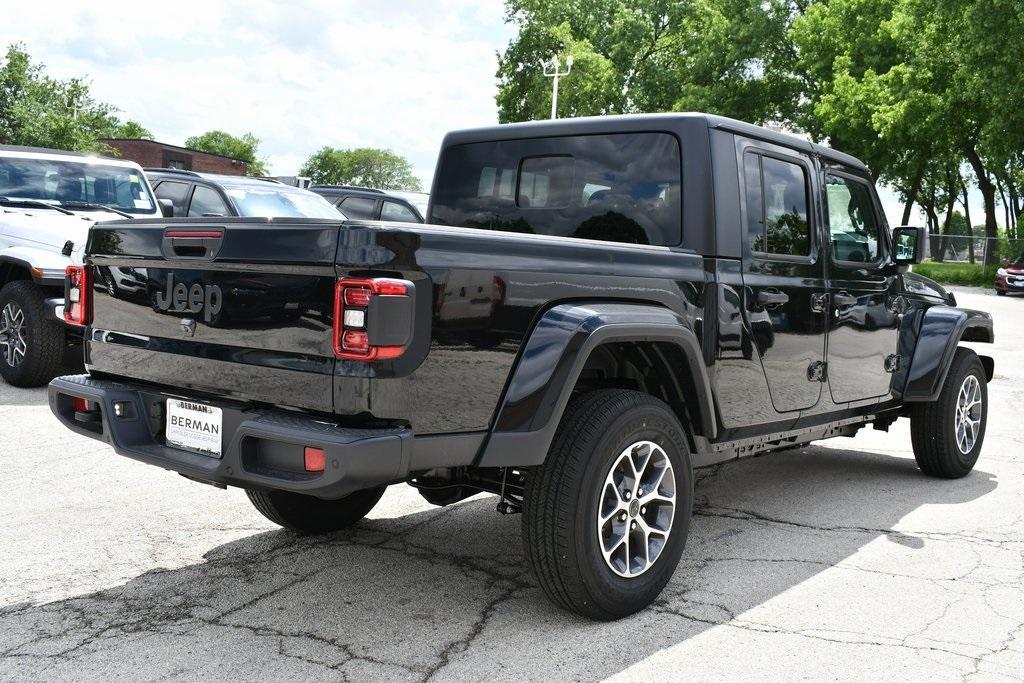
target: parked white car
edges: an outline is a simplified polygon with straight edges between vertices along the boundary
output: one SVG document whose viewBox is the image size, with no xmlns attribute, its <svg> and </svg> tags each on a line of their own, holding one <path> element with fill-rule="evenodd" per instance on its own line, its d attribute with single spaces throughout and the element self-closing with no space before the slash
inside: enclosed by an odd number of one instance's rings
<svg viewBox="0 0 1024 683">
<path fill-rule="evenodd" d="M 81 331 L 62 322 L 65 268 L 80 263 L 91 224 L 104 220 L 160 216 L 162 212 L 140 167 L 132 162 L 46 149 L 0 145 L 0 376 L 10 384 L 22 387 L 43 385 L 59 373 L 67 359 L 73 363 L 81 342 Z"/>
</svg>

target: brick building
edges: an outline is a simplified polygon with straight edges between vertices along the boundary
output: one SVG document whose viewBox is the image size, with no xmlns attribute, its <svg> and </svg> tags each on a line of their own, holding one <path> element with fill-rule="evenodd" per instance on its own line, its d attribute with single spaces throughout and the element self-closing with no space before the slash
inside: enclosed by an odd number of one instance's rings
<svg viewBox="0 0 1024 683">
<path fill-rule="evenodd" d="M 104 139 L 100 141 L 118 150 L 122 158 L 136 162 L 145 168 L 173 168 L 203 172 L 234 175 L 246 175 L 247 162 L 228 157 L 153 141 L 137 139 Z"/>
</svg>

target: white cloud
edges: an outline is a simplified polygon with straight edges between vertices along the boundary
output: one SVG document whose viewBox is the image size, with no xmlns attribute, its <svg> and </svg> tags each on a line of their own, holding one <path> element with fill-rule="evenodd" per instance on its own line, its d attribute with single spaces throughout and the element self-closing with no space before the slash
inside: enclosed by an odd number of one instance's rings
<svg viewBox="0 0 1024 683">
<path fill-rule="evenodd" d="M 429 182 L 442 134 L 451 129 L 495 123 L 495 54 L 511 37 L 500 0 L 366 3 L 320 0 L 295 4 L 265 0 L 155 4 L 82 3 L 74 0 L 20 5 L 18 13 L 0 26 L 0 43 L 24 42 L 33 57 L 44 62 L 52 76 L 85 76 L 92 81 L 95 96 L 120 108 L 124 117 L 140 120 L 159 140 L 180 145 L 187 136 L 216 128 L 235 133 L 252 132 L 263 140 L 261 152 L 269 157 L 274 173 L 293 173 L 308 155 L 323 145 L 388 147 L 409 158 L 424 181 Z"/>
</svg>

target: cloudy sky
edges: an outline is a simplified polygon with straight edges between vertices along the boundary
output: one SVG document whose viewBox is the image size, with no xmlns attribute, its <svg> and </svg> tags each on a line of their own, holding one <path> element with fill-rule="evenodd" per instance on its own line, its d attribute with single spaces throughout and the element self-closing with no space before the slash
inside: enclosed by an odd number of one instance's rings
<svg viewBox="0 0 1024 683">
<path fill-rule="evenodd" d="M 346 0 L 308 0 L 295 4 L 279 0 L 225 0 L 119 3 L 45 0 L 18 3 L 17 12 L 5 12 L 0 27 L 0 45 L 19 42 L 56 77 L 85 76 L 91 80 L 95 96 L 120 108 L 123 117 L 139 120 L 161 141 L 181 145 L 188 136 L 218 128 L 238 135 L 250 131 L 262 140 L 261 153 L 267 157 L 275 174 L 294 174 L 305 159 L 319 147 L 387 147 L 408 158 L 428 188 L 442 135 L 448 130 L 496 123 L 495 90 L 496 52 L 505 47 L 515 32 L 505 22 L 502 0 L 380 0 L 373 2 Z M 891 225 L 898 224 L 902 208 L 892 192 L 881 192 Z M 972 216 L 982 216 L 980 197 L 972 197 Z"/>
<path fill-rule="evenodd" d="M 323 145 L 388 147 L 409 158 L 422 179 L 430 180 L 441 138 L 448 129 L 496 123 L 495 94 L 496 53 L 514 33 L 504 24 L 501 0 L 455 0 L 355 2 L 351 0 L 307 1 L 300 3 L 265 0 L 114 4 L 45 0 L 21 4 L 0 23 L 0 44 L 19 42 L 56 77 L 83 75 L 91 79 L 95 96 L 120 108 L 123 117 L 139 120 L 161 141 L 180 145 L 188 136 L 213 129 L 256 134 L 275 174 L 294 174 L 307 156 Z"/>
</svg>

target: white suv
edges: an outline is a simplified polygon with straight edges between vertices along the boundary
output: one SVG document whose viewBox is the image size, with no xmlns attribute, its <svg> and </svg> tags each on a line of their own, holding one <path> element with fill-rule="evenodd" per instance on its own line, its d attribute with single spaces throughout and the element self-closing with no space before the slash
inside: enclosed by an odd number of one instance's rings
<svg viewBox="0 0 1024 683">
<path fill-rule="evenodd" d="M 80 263 L 90 227 L 96 221 L 140 217 L 157 217 L 163 214 L 140 167 L 132 162 L 46 149 L 0 145 L 0 376 L 10 384 L 22 387 L 43 385 L 60 372 L 66 361 L 79 364 L 81 330 L 62 323 L 65 267 Z"/>
</svg>

